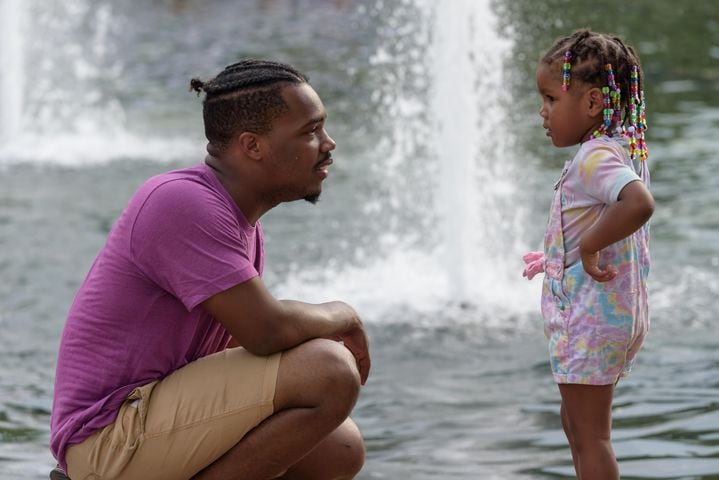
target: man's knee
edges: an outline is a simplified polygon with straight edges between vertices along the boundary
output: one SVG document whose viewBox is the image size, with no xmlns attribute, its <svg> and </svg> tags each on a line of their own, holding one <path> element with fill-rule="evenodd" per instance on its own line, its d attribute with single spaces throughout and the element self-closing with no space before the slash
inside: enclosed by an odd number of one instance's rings
<svg viewBox="0 0 719 480">
<path fill-rule="evenodd" d="M 360 378 L 355 359 L 349 350 L 338 342 L 324 339 L 313 339 L 283 353 L 281 361 L 276 398 L 276 407 L 294 406 L 298 403 L 309 403 L 329 408 L 346 418 L 354 405 L 359 394 Z"/>
<path fill-rule="evenodd" d="M 346 397 L 349 402 L 353 405 L 359 393 L 360 385 L 360 378 L 355 358 L 348 349 L 336 341 L 321 339 L 315 339 L 304 344 L 309 351 L 308 355 L 312 357 L 312 369 L 309 373 L 314 373 L 318 380 L 318 388 L 323 392 L 329 392 Z"/>
<path fill-rule="evenodd" d="M 365 460 L 365 447 L 361 432 L 354 422 L 349 419 L 340 427 L 345 430 L 345 440 L 344 444 L 347 449 L 347 456 L 345 462 L 347 468 L 348 478 L 353 478 L 363 467 Z"/>
</svg>

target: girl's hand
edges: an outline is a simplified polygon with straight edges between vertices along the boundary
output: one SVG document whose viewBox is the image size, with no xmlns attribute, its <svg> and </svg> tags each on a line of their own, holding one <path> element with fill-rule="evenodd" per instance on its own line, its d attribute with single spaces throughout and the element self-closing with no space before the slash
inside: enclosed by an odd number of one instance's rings
<svg viewBox="0 0 719 480">
<path fill-rule="evenodd" d="M 595 280 L 599 282 L 606 282 L 615 278 L 618 272 L 614 266 L 610 265 L 603 269 L 599 266 L 599 252 L 586 252 L 580 250 L 581 260 L 585 271 Z"/>
</svg>

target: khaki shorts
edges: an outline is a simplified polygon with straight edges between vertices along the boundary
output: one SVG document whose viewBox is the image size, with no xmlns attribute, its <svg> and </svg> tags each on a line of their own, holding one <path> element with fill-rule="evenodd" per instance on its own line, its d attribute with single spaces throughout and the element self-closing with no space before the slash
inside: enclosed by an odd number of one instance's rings
<svg viewBox="0 0 719 480">
<path fill-rule="evenodd" d="M 165 479 L 169 480 L 188 479 L 216 460 L 242 439 L 244 435 L 273 413 L 273 401 L 281 354 L 264 357 L 254 356 L 242 348 L 232 348 L 194 361 L 163 379 L 135 389 L 122 404 L 116 421 L 79 444 L 71 446 L 66 453 L 69 477 L 73 480 L 100 479 Z"/>
</svg>

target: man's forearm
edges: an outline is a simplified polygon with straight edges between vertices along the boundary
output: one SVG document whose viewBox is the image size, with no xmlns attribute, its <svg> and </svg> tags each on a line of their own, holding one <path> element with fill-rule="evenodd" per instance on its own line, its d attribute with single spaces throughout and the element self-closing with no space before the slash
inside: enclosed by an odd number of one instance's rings
<svg viewBox="0 0 719 480">
<path fill-rule="evenodd" d="M 360 326 L 359 318 L 356 312 L 348 305 L 342 302 L 330 302 L 318 304 L 313 304 L 292 300 L 278 300 L 282 307 L 282 313 L 278 323 L 279 334 L 277 340 L 281 342 L 282 351 L 314 338 L 327 338 L 336 339 L 351 330 Z"/>
</svg>

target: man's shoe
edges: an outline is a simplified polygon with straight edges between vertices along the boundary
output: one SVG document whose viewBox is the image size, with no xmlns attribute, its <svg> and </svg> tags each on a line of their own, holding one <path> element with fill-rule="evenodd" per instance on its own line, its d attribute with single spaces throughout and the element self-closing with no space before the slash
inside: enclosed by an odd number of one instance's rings
<svg viewBox="0 0 719 480">
<path fill-rule="evenodd" d="M 70 480 L 66 473 L 59 467 L 55 467 L 50 473 L 50 480 Z"/>
</svg>

